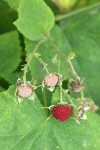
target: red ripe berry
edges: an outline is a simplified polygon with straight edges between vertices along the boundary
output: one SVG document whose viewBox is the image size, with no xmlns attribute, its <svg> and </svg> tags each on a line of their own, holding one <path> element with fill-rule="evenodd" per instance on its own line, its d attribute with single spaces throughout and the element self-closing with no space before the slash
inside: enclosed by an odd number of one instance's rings
<svg viewBox="0 0 100 150">
<path fill-rule="evenodd" d="M 71 115 L 72 111 L 72 106 L 65 104 L 67 105 L 63 105 L 59 104 L 60 105 L 57 105 L 52 108 L 51 109 L 51 113 L 53 116 L 54 117 L 58 120 L 62 122 L 63 122 L 68 119 Z"/>
<path fill-rule="evenodd" d="M 49 87 L 54 87 L 58 82 L 58 75 L 56 74 L 50 74 L 44 78 L 44 84 Z"/>
<path fill-rule="evenodd" d="M 17 88 L 17 95 L 22 98 L 26 98 L 30 96 L 32 93 L 32 87 L 31 87 L 28 85 L 19 85 Z"/>
</svg>

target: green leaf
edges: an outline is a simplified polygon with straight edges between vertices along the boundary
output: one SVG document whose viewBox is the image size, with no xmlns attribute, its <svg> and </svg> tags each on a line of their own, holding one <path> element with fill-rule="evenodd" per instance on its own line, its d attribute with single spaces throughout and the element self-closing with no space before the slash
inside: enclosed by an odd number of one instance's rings
<svg viewBox="0 0 100 150">
<path fill-rule="evenodd" d="M 56 87 L 56 88 L 53 93 L 52 96 L 51 105 L 55 105 L 59 103 L 60 101 L 60 92 L 59 87 Z"/>
<path fill-rule="evenodd" d="M 100 78 L 99 80 L 100 74 L 100 52 L 100 40 L 99 42 L 100 36 L 100 29 L 99 31 L 100 23 L 100 4 L 96 6 L 95 6 L 90 9 L 86 9 L 82 11 L 84 12 L 78 13 L 77 13 L 71 17 L 68 17 L 64 22 L 63 20 L 62 27 L 63 31 L 71 46 L 72 50 L 76 53 L 77 57 L 76 57 L 78 64 L 78 66 L 76 67 L 80 68 L 79 75 L 80 73 L 82 77 L 85 77 L 88 89 L 88 93 L 87 95 L 91 97 L 99 104 L 100 104 L 100 97 L 99 93 L 100 85 Z"/>
<path fill-rule="evenodd" d="M 90 112 L 88 112 L 88 120 L 86 121 L 81 121 L 80 125 L 75 122 L 74 120 L 70 119 L 68 121 L 62 122 L 64 123 L 57 121 L 55 118 L 51 117 L 47 122 L 45 112 L 36 96 L 35 101 L 24 100 L 21 104 L 15 103 L 15 99 L 14 95 L 15 91 L 15 87 L 11 86 L 9 90 L 5 92 L 0 94 L 0 143 L 0 148 L 6 150 L 12 150 L 10 149 L 17 150 L 34 150 L 53 150 L 57 149 L 64 150 L 68 149 L 75 150 L 80 149 L 78 150 L 83 150 L 87 149 L 90 150 L 92 149 L 99 150 L 100 144 L 100 137 L 99 139 L 100 127 L 99 129 L 100 120 L 99 116 L 97 114 Z"/>
<path fill-rule="evenodd" d="M 0 86 L 0 92 L 4 91 L 4 88 Z"/>
<path fill-rule="evenodd" d="M 20 32 L 24 34 L 23 35 L 27 38 L 31 40 L 38 40 L 42 38 L 50 31 L 54 24 L 54 17 L 52 12 L 49 7 L 45 4 L 43 0 L 28 0 L 28 2 L 27 4 L 27 0 L 21 0 L 18 13 L 19 13 L 19 17 L 17 21 L 14 23 L 17 27 Z"/>
<path fill-rule="evenodd" d="M 18 66 L 20 62 L 21 52 L 20 42 L 19 39 L 17 31 L 14 31 L 0 35 L 0 74 L 1 76 L 9 74 L 15 70 Z"/>
<path fill-rule="evenodd" d="M 32 143 L 32 141 L 37 139 L 37 137 L 41 136 L 42 132 L 44 132 L 40 129 L 43 127 L 44 128 L 42 124 L 45 120 L 45 113 L 43 110 L 42 106 L 36 96 L 34 102 L 33 101 L 25 100 L 21 103 L 16 103 L 15 91 L 15 87 L 10 87 L 10 89 L 6 92 L 2 93 L 0 96 L 0 144 L 1 149 L 9 150 L 11 149 L 15 149 L 17 150 L 17 145 L 19 148 L 20 149 L 28 149 L 28 147 L 31 147 Z M 23 142 L 25 140 L 26 141 L 25 144 L 26 142 L 25 146 Z M 30 140 L 29 144 L 28 141 L 28 140 Z M 19 145 L 21 146 L 18 146 Z"/>
<path fill-rule="evenodd" d="M 15 30 L 16 27 L 11 23 L 14 22 L 16 20 L 17 16 L 16 12 L 14 11 L 10 8 L 9 7 L 6 2 L 3 1 L 5 0 L 0 0 L 0 34 L 3 33 L 13 30 Z"/>
<path fill-rule="evenodd" d="M 23 72 L 21 71 L 17 72 L 14 72 L 9 74 L 5 74 L 4 73 L 3 78 L 7 79 L 5 80 L 9 82 L 8 83 L 12 85 L 15 84 L 19 77 L 20 78 L 21 78 L 23 74 Z"/>
<path fill-rule="evenodd" d="M 5 0 L 9 5 L 9 6 L 15 10 L 17 10 L 19 6 L 19 4 L 21 0 Z"/>
</svg>

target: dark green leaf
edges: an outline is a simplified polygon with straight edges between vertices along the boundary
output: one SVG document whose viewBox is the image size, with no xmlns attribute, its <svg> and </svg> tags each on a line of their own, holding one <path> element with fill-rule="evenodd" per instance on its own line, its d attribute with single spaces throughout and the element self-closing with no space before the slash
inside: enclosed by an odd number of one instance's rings
<svg viewBox="0 0 100 150">
<path fill-rule="evenodd" d="M 2 75 L 2 76 L 6 74 L 6 75 L 9 74 L 15 70 L 18 66 L 20 62 L 21 51 L 20 42 L 19 44 L 19 39 L 17 31 L 12 31 L 14 32 L 11 32 L 0 35 L 0 75 Z"/>
<path fill-rule="evenodd" d="M 21 0 L 5 0 L 9 5 L 9 6 L 15 10 L 17 10 L 19 6 L 19 4 Z"/>
<path fill-rule="evenodd" d="M 14 30 L 15 28 L 15 26 L 13 24 L 14 21 L 16 20 L 17 16 L 16 12 L 15 12 L 6 4 L 7 3 L 2 0 L 0 0 L 0 33 L 3 33 Z"/>
</svg>

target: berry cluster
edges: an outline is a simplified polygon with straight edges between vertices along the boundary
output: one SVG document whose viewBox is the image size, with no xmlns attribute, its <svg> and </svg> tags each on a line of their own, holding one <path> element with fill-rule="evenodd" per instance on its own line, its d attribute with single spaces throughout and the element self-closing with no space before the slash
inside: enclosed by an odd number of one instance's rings
<svg viewBox="0 0 100 150">
<path fill-rule="evenodd" d="M 85 111 L 89 110 L 90 108 L 92 111 L 96 111 L 97 110 L 97 106 L 95 105 L 93 101 L 91 101 L 91 99 L 89 104 L 86 100 L 87 99 L 83 97 L 83 91 L 84 88 L 83 79 L 80 78 L 75 71 L 73 65 L 72 67 L 71 59 L 73 59 L 72 55 L 68 57 L 68 61 L 72 70 L 71 69 L 73 78 L 69 80 L 67 93 L 63 88 L 62 85 L 63 81 L 63 77 L 61 74 L 53 73 L 48 73 L 48 71 L 46 67 L 46 65 L 39 57 L 39 59 L 43 65 L 44 63 L 44 65 L 46 69 L 48 74 L 44 77 L 41 87 L 43 88 L 45 87 L 52 92 L 54 91 L 56 87 L 59 87 L 59 95 L 60 95 L 58 99 L 59 99 L 59 103 L 55 104 L 57 105 L 52 105 L 46 108 L 49 108 L 52 116 L 59 121 L 62 122 L 66 121 L 67 119 L 71 117 L 71 118 L 75 119 L 78 124 L 79 124 L 81 119 L 85 120 L 87 117 L 85 113 Z M 40 86 L 34 86 L 30 81 L 26 81 L 26 77 L 24 73 L 24 78 L 22 79 L 18 79 L 16 87 L 16 95 L 18 98 L 19 103 L 23 101 L 26 98 L 30 100 L 34 100 L 35 94 L 35 89 Z M 75 100 L 72 99 L 69 93 L 73 92 L 72 91 L 76 93 L 81 93 L 82 95 L 82 97 L 79 99 Z M 70 102 L 63 102 L 63 96 L 61 95 L 66 95 L 66 93 L 68 98 L 69 96 Z M 26 69 L 25 72 L 26 74 L 27 70 L 27 66 L 26 68 L 24 67 Z M 78 101 L 78 105 L 76 104 Z M 71 116 L 72 114 L 72 118 Z"/>
<path fill-rule="evenodd" d="M 71 105 L 65 104 L 63 102 L 60 104 L 56 104 L 58 105 L 52 106 L 50 107 L 50 111 L 53 117 L 54 117 L 58 120 L 62 122 L 66 120 L 71 116 L 73 108 Z M 19 101 L 19 102 L 23 102 L 21 101 L 25 98 L 31 99 L 29 98 L 33 96 L 33 98 L 30 100 L 34 100 L 34 91 L 35 87 L 34 89 L 32 85 L 28 80 L 25 85 L 21 79 L 18 79 L 17 83 L 16 92 L 17 97 L 18 95 Z M 51 88 L 53 88 L 54 91 L 54 89 L 58 84 L 59 86 L 59 81 L 60 79 L 58 74 L 56 73 L 52 73 L 48 75 L 43 79 L 43 86 L 47 87 L 51 92 Z"/>
</svg>

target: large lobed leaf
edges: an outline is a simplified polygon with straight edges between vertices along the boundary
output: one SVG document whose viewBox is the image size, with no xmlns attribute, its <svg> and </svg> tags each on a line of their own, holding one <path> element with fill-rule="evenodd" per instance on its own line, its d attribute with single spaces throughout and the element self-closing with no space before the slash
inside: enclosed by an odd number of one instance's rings
<svg viewBox="0 0 100 150">
<path fill-rule="evenodd" d="M 17 22 L 16 20 L 15 24 L 20 32 L 24 34 L 23 35 L 27 38 L 31 40 L 38 40 L 42 38 L 50 31 L 54 24 L 54 17 L 52 12 L 48 6 L 47 6 L 43 0 L 28 0 L 28 2 L 27 4 L 27 0 L 21 0 L 20 5 L 18 11 L 19 16 Z"/>
<path fill-rule="evenodd" d="M 99 136 L 100 130 L 99 126 L 100 122 L 99 117 L 97 114 L 90 112 L 88 114 L 88 120 L 86 121 L 81 121 L 80 125 L 71 119 L 68 120 L 63 123 L 58 121 L 52 117 L 47 121 L 46 122 L 46 117 L 45 112 L 37 97 L 35 95 L 35 99 L 33 103 L 33 101 L 25 100 L 21 103 L 20 104 L 15 102 L 15 98 L 16 99 L 14 95 L 15 91 L 15 87 L 11 86 L 9 90 L 5 92 L 0 94 L 0 148 L 6 150 L 34 150 L 52 150 L 58 149 L 60 150 L 64 150 L 68 149 L 75 150 L 83 150 L 87 149 L 90 150 L 92 149 L 99 150 L 100 143 L 99 142 Z"/>
</svg>

